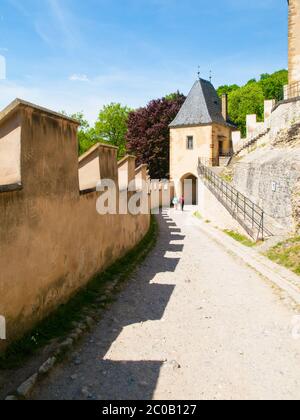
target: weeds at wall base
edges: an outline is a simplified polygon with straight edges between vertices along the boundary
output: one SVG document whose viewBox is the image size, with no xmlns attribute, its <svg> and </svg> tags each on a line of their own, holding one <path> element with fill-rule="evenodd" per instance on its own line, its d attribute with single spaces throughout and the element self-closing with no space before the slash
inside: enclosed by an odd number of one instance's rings
<svg viewBox="0 0 300 420">
<path fill-rule="evenodd" d="M 246 236 L 234 231 L 228 230 L 224 230 L 224 233 L 231 237 L 233 239 L 245 246 L 249 247 L 253 247 L 257 245 L 258 244 L 254 242 L 247 238 Z"/>
<path fill-rule="evenodd" d="M 280 243 L 275 246 L 268 251 L 265 255 L 272 261 L 283 266 L 288 269 L 294 272 L 295 274 L 300 275 L 300 237 L 296 237 Z"/>
<path fill-rule="evenodd" d="M 5 370 L 19 367 L 27 359 L 32 356 L 39 350 L 54 340 L 63 341 L 67 334 L 71 332 L 74 328 L 74 324 L 80 322 L 83 318 L 89 314 L 92 318 L 97 319 L 103 310 L 115 300 L 114 293 L 118 291 L 118 286 L 125 282 L 140 262 L 142 262 L 156 243 L 158 228 L 155 218 L 152 215 L 149 231 L 137 246 L 123 257 L 117 261 L 105 271 L 96 275 L 84 289 L 82 289 L 70 299 L 68 303 L 62 305 L 53 313 L 48 317 L 39 323 L 31 332 L 26 334 L 23 338 L 11 344 L 3 355 L 0 355 L 0 369 Z"/>
</svg>

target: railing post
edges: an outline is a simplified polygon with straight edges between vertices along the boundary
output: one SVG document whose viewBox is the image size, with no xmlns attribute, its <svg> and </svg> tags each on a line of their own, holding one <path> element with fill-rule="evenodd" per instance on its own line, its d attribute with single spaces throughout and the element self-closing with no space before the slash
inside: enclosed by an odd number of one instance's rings
<svg viewBox="0 0 300 420">
<path fill-rule="evenodd" d="M 264 225 L 264 211 L 248 198 L 218 176 L 209 168 L 201 163 L 199 158 L 200 173 L 206 180 L 214 194 L 223 204 L 232 215 L 239 221 L 239 211 L 244 214 L 244 220 L 248 225 L 249 230 L 252 223 L 252 236 L 255 240 L 255 236 L 254 230 L 258 229 L 257 241 L 260 237 L 260 231 L 262 239 L 264 239 L 264 234 L 265 230 Z M 239 205 L 241 201 L 241 207 Z M 228 207 L 228 206 L 230 206 L 230 211 Z"/>
</svg>

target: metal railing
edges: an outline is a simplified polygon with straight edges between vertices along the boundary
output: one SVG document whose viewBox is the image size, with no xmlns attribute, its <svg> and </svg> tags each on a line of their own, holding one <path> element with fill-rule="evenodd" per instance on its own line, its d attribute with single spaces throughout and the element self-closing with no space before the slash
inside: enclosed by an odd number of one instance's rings
<svg viewBox="0 0 300 420">
<path fill-rule="evenodd" d="M 252 134 L 247 138 L 243 140 L 243 143 L 238 144 L 238 148 L 237 149 L 234 153 L 236 155 L 238 155 L 240 152 L 256 143 L 264 136 L 268 134 L 270 130 L 270 127 L 263 127 L 263 128 L 256 132 Z"/>
<path fill-rule="evenodd" d="M 262 209 L 248 198 L 218 176 L 209 168 L 202 163 L 200 157 L 198 170 L 200 175 L 210 190 L 228 211 L 232 216 L 246 231 L 255 241 L 264 240 L 266 235 L 270 236 L 271 234 L 265 227 L 265 213 Z"/>
<path fill-rule="evenodd" d="M 285 86 L 284 87 L 284 99 L 287 100 L 295 98 L 300 97 L 300 81 L 298 81 Z"/>
</svg>

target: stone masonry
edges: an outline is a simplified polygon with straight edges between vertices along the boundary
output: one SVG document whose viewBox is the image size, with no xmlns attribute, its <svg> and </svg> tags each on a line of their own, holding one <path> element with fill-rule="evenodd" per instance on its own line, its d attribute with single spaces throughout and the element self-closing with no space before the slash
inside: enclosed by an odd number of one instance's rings
<svg viewBox="0 0 300 420">
<path fill-rule="evenodd" d="M 300 81 L 300 0 L 289 0 L 289 83 L 292 84 L 296 82 Z"/>
</svg>

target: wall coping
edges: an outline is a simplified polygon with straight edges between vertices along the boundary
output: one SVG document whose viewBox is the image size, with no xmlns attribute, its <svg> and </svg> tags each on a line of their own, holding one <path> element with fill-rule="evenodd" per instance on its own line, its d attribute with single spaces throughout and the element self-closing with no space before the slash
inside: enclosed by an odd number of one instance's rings
<svg viewBox="0 0 300 420">
<path fill-rule="evenodd" d="M 4 120 L 7 117 L 14 112 L 19 108 L 23 107 L 27 107 L 38 111 L 42 113 L 45 113 L 53 117 L 68 121 L 69 122 L 77 126 L 81 126 L 80 125 L 79 121 L 62 114 L 34 104 L 18 98 L 12 102 L 5 108 L 0 112 L 0 121 Z"/>
<path fill-rule="evenodd" d="M 148 169 L 148 165 L 146 164 L 141 164 L 140 166 L 135 169 L 136 174 L 142 171 L 143 167 L 144 168 Z"/>
<path fill-rule="evenodd" d="M 273 107 L 272 112 L 273 113 L 276 109 L 282 105 L 291 103 L 300 101 L 300 96 L 293 98 L 284 100 L 277 102 L 275 106 Z"/>
<path fill-rule="evenodd" d="M 125 164 L 128 160 L 132 159 L 136 159 L 136 156 L 130 155 L 126 155 L 125 157 L 118 161 L 118 167 L 120 167 Z"/>
<path fill-rule="evenodd" d="M 13 184 L 5 185 L 0 185 L 0 193 L 5 192 L 9 192 L 18 191 L 23 189 L 23 187 L 22 183 L 17 183 Z"/>
<path fill-rule="evenodd" d="M 80 163 L 91 155 L 97 150 L 101 148 L 105 148 L 113 150 L 118 150 L 118 147 L 105 144 L 101 143 L 98 143 L 94 145 L 87 151 L 82 155 L 80 156 L 78 160 L 79 162 Z"/>
</svg>

